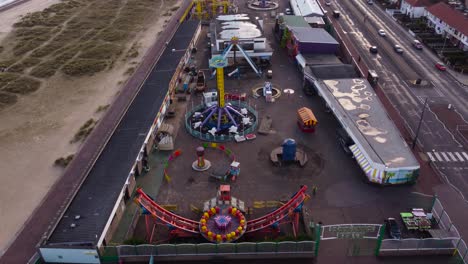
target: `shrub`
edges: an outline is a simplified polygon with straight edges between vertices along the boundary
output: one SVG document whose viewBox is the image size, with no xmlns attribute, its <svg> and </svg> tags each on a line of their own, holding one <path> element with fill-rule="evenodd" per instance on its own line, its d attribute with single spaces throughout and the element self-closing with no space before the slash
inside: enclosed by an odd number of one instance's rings
<svg viewBox="0 0 468 264">
<path fill-rule="evenodd" d="M 3 89 L 3 91 L 5 91 L 18 94 L 28 94 L 33 92 L 40 88 L 41 82 L 31 78 L 26 77 L 22 77 L 20 78 L 8 83 Z"/>
<path fill-rule="evenodd" d="M 5 72 L 0 72 L 0 88 L 3 87 L 8 84 L 8 83 L 13 81 L 19 78 L 19 75 L 11 73 Z"/>
<path fill-rule="evenodd" d="M 66 74 L 72 76 L 77 76 L 92 75 L 98 72 L 102 71 L 106 68 L 108 63 L 106 61 L 102 60 L 80 59 L 76 59 L 66 64 L 62 69 L 62 71 Z"/>
<path fill-rule="evenodd" d="M 6 93 L 0 92 L 0 109 L 6 106 L 13 104 L 17 102 L 17 96 L 13 94 Z"/>
</svg>

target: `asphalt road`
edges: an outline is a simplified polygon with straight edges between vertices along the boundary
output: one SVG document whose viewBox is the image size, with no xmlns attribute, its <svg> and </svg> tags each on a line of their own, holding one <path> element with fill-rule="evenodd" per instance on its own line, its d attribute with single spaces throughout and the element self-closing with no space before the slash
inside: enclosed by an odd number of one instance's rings
<svg viewBox="0 0 468 264">
<path fill-rule="evenodd" d="M 164 43 L 172 38 L 178 26 L 178 19 L 190 2 L 185 0 L 179 9 L 168 23 L 165 29 L 156 42 L 148 51 L 139 67 L 123 88 L 119 96 L 99 123 L 87 139 L 63 175 L 54 185 L 41 203 L 32 214 L 13 242 L 0 259 L 0 263 L 10 264 L 13 263 L 26 263 L 36 253 L 36 248 L 44 238 L 53 228 L 71 201 L 113 133 L 131 103 L 139 91 L 142 84 L 164 50 Z"/>
<path fill-rule="evenodd" d="M 418 144 L 425 153 L 427 160 L 432 162 L 432 166 L 442 174 L 454 188 L 460 191 L 464 196 L 468 198 L 468 182 L 466 178 L 468 171 L 468 152 L 432 110 L 430 106 L 452 104 L 455 110 L 463 117 L 468 117 L 468 105 L 465 103 L 468 97 L 467 87 L 462 85 L 448 73 L 439 71 L 433 66 L 437 59 L 427 48 L 422 51 L 414 49 L 411 44 L 413 37 L 389 15 L 377 5 L 369 5 L 363 0 L 344 1 L 334 0 L 331 7 L 326 7 L 330 14 L 332 10 L 341 10 L 342 16 L 338 19 L 332 19 L 339 31 L 342 31 L 354 43 L 354 47 L 360 55 L 363 63 L 378 72 L 380 79 L 380 86 L 405 122 L 405 126 L 410 132 L 413 138 L 416 133 L 424 104 L 424 99 L 428 98 L 428 106 L 425 111 L 418 138 Z M 420 78 L 427 81 L 429 85 L 422 87 L 416 87 L 408 82 Z M 398 44 L 403 47 L 404 51 L 402 55 L 396 53 L 393 49 L 393 44 Z M 368 49 L 375 44 L 379 49 L 379 53 L 375 55 L 370 53 Z M 378 33 L 378 29 L 385 29 L 387 36 L 382 38 Z M 407 142 L 411 144 L 411 137 Z"/>
</svg>

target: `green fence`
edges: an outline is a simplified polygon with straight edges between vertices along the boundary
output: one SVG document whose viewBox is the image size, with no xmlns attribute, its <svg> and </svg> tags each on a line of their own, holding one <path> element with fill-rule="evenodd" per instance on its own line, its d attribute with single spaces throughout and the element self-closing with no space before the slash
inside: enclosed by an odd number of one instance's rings
<svg viewBox="0 0 468 264">
<path fill-rule="evenodd" d="M 182 256 L 224 256 L 247 255 L 258 255 L 305 254 L 311 256 L 315 255 L 315 241 L 284 241 L 282 242 L 260 242 L 256 243 L 250 242 L 232 243 L 214 244 L 210 243 L 192 244 L 171 244 L 149 245 L 131 245 L 109 246 L 105 247 L 101 257 L 101 262 L 109 262 L 114 261 L 120 258 L 155 256 L 173 257 Z"/>
</svg>

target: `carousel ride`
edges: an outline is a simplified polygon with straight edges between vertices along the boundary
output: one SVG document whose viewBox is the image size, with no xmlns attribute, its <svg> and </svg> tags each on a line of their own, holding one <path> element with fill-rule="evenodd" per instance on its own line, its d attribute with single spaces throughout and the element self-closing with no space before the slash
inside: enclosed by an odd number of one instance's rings
<svg viewBox="0 0 468 264">
<path fill-rule="evenodd" d="M 226 96 L 224 86 L 224 68 L 228 65 L 226 56 L 233 47 L 237 45 L 234 37 L 232 42 L 221 55 L 212 57 L 209 62 L 210 67 L 215 69 L 214 73 L 217 79 L 217 91 L 207 92 L 203 93 L 203 100 L 202 104 L 195 107 L 186 115 L 186 127 L 192 135 L 201 139 L 217 141 L 224 141 L 233 140 L 235 135 L 242 134 L 246 131 L 250 131 L 256 127 L 257 121 L 256 115 L 252 109 L 245 104 L 239 101 L 231 100 Z M 238 49 L 245 55 L 247 60 L 257 74 L 260 74 L 261 72 L 242 49 L 239 45 Z"/>
<path fill-rule="evenodd" d="M 278 8 L 279 6 L 279 4 L 275 2 L 266 0 L 252 0 L 254 1 L 249 1 L 249 2 L 247 6 L 251 9 L 259 11 L 265 11 L 274 10 Z"/>
<path fill-rule="evenodd" d="M 140 188 L 137 191 L 135 202 L 141 207 L 146 219 L 147 236 L 152 243 L 151 239 L 155 228 L 148 224 L 152 217 L 162 224 L 169 227 L 171 236 L 176 237 L 202 237 L 213 243 L 221 243 L 234 242 L 240 238 L 245 234 L 263 231 L 268 232 L 279 232 L 279 225 L 287 223 L 292 224 L 293 235 L 297 236 L 299 229 L 299 214 L 301 213 L 303 204 L 309 197 L 306 193 L 307 186 L 303 185 L 291 198 L 288 202 L 284 203 L 281 207 L 266 215 L 253 220 L 247 220 L 244 209 L 244 203 L 230 195 L 230 185 L 221 185 L 217 193 L 217 196 L 205 203 L 212 204 L 211 201 L 215 201 L 216 205 L 205 209 L 199 221 L 188 219 L 171 212 L 156 202 Z"/>
</svg>

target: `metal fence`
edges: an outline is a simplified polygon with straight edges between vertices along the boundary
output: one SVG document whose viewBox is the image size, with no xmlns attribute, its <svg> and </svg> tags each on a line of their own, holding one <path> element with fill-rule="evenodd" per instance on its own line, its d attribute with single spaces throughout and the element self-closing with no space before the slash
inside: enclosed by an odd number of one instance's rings
<svg viewBox="0 0 468 264">
<path fill-rule="evenodd" d="M 379 252 L 379 256 L 392 255 L 423 255 L 452 254 L 455 248 L 455 244 L 461 239 L 457 238 L 429 238 L 423 239 L 411 238 L 406 239 L 384 239 L 382 242 L 381 247 Z"/>
<path fill-rule="evenodd" d="M 313 256 L 315 251 L 315 241 L 285 241 L 281 242 L 262 242 L 256 243 L 248 242 L 234 243 L 214 244 L 210 243 L 192 244 L 171 244 L 149 245 L 130 245 L 110 246 L 104 247 L 101 257 L 103 262 L 124 258 L 135 257 L 148 257 L 152 256 L 167 257 L 188 256 L 192 257 L 203 256 L 224 256 L 247 255 L 258 255 L 305 254 Z"/>
<path fill-rule="evenodd" d="M 205 106 L 201 105 L 198 105 L 185 114 L 185 126 L 189 133 L 193 136 L 200 139 L 205 141 L 216 142 L 223 142 L 230 141 L 234 140 L 234 134 L 224 135 L 212 135 L 208 133 L 203 133 L 199 130 L 193 129 L 188 117 L 192 115 L 193 113 L 201 110 Z M 249 134 L 254 132 L 257 126 L 258 122 L 258 115 L 257 111 L 248 104 L 243 102 L 237 101 L 229 101 L 229 103 L 236 107 L 245 108 L 250 112 L 254 114 L 255 119 L 251 127 L 247 129 L 243 132 L 243 135 Z"/>
</svg>

